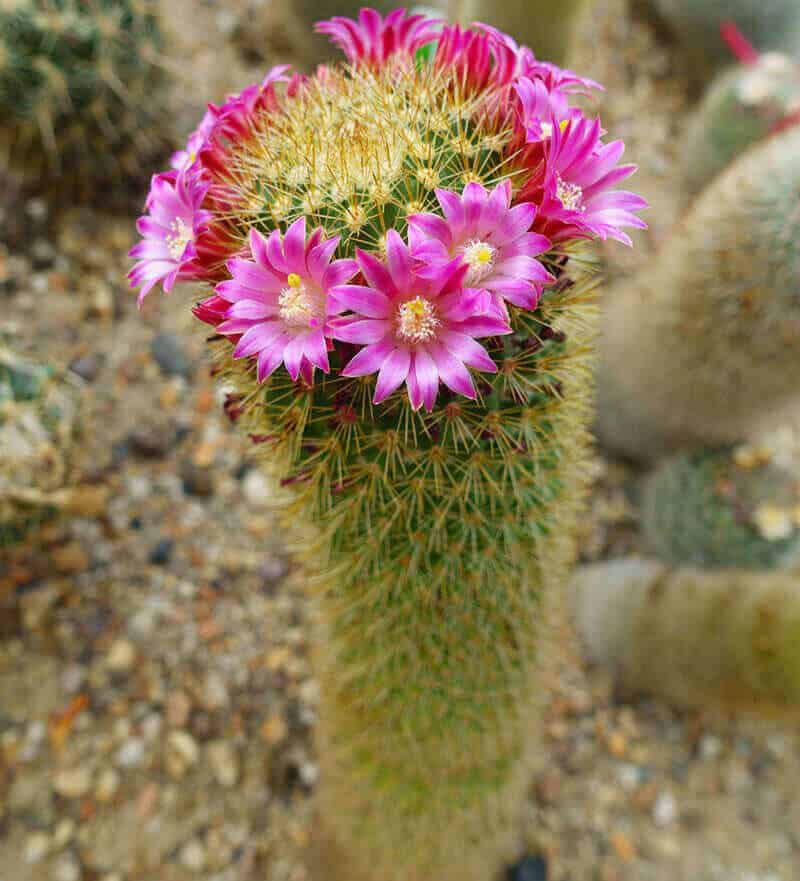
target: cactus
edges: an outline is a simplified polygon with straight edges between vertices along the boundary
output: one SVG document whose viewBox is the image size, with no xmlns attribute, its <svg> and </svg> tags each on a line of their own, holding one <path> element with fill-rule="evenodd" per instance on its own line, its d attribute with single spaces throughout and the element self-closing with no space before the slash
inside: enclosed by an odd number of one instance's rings
<svg viewBox="0 0 800 881">
<path fill-rule="evenodd" d="M 800 485 L 793 474 L 766 461 L 752 460 L 743 452 L 724 450 L 680 455 L 665 462 L 646 480 L 642 502 L 642 528 L 648 548 L 661 560 L 678 565 L 693 565 L 703 568 L 771 569 L 779 567 L 797 555 L 800 533 L 794 519 L 796 511 L 800 510 Z"/>
<path fill-rule="evenodd" d="M 350 64 L 322 68 L 311 78 L 291 76 L 281 67 L 203 120 L 183 165 L 154 179 L 130 277 L 143 299 L 154 286 L 194 278 L 215 291 L 196 306 L 197 316 L 214 327 L 215 371 L 227 393 L 226 412 L 258 446 L 266 466 L 282 478 L 277 511 L 313 603 L 317 674 L 323 688 L 318 735 L 322 778 L 317 829 L 321 877 L 391 881 L 486 879 L 514 845 L 515 814 L 525 787 L 540 649 L 553 595 L 565 576 L 583 481 L 594 282 L 577 237 L 625 237 L 618 225 L 642 225 L 633 212 L 645 204 L 633 194 L 609 190 L 633 168 L 616 167 L 622 143 L 601 144 L 599 123 L 568 108 L 570 92 L 588 84 L 537 60 L 501 35 L 446 26 L 432 18 L 364 10 L 358 22 L 336 19 L 318 27 L 346 50 Z"/>
<path fill-rule="evenodd" d="M 161 42 L 156 15 L 150 0 L 2 0 L 0 7 L 0 109 L 4 119 L 0 141 L 0 156 L 13 172 L 34 178 L 44 174 L 54 183 L 73 185 L 82 189 L 139 173 L 141 158 L 151 156 L 165 143 L 158 131 L 161 107 L 158 99 L 164 80 L 157 60 Z"/>
<path fill-rule="evenodd" d="M 800 131 L 797 125 L 749 150 L 721 174 L 701 195 L 649 267 L 610 293 L 601 335 L 598 389 L 598 432 L 603 442 L 616 452 L 650 461 L 674 449 L 731 445 L 769 429 L 798 398 L 796 378 L 800 369 Z"/>
<path fill-rule="evenodd" d="M 581 23 L 587 15 L 593 0 L 564 0 L 558 3 L 551 0 L 502 0 L 496 3 L 489 0 L 464 0 L 456 5 L 460 12 L 460 17 L 466 20 L 476 19 L 498 28 L 530 46 L 538 57 L 560 64 L 567 63 L 573 51 Z"/>
<path fill-rule="evenodd" d="M 73 389 L 53 375 L 52 371 L 21 359 L 0 342 L 0 548 L 21 544 L 36 527 L 53 518 L 66 501 L 64 493 L 75 481 L 74 458 L 77 440 L 79 398 Z"/>
<path fill-rule="evenodd" d="M 725 22 L 732 22 L 758 50 L 785 52 L 790 56 L 800 59 L 800 7 L 795 0 L 765 0 L 759 3 L 752 0 L 655 0 L 655 6 L 660 16 L 679 37 L 687 56 L 688 68 L 697 82 L 706 83 L 713 73 L 730 62 L 729 49 L 720 33 Z"/>
<path fill-rule="evenodd" d="M 683 161 L 684 188 L 687 195 L 694 196 L 737 156 L 750 146 L 771 134 L 784 120 L 800 109 L 800 65 L 784 55 L 770 52 L 756 57 L 751 64 L 738 65 L 720 74 L 711 84 L 689 126 Z"/>
<path fill-rule="evenodd" d="M 592 659 L 613 669 L 626 693 L 653 693 L 682 706 L 742 710 L 768 715 L 800 710 L 800 591 L 795 573 L 775 572 L 672 570 L 655 561 L 630 558 L 583 566 L 574 577 L 570 595 L 579 632 Z"/>
</svg>

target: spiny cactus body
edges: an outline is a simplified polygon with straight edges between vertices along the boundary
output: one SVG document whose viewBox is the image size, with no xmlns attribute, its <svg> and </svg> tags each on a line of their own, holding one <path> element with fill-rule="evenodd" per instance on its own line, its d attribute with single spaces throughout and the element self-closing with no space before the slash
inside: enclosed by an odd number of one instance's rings
<svg viewBox="0 0 800 881">
<path fill-rule="evenodd" d="M 0 343 L 0 548 L 22 542 L 33 528 L 54 516 L 62 502 L 61 494 L 74 480 L 74 457 L 77 440 L 78 397 L 73 390 L 53 376 L 51 371 L 18 358 Z"/>
<path fill-rule="evenodd" d="M 749 147 L 772 133 L 784 120 L 800 110 L 800 65 L 785 55 L 770 52 L 760 56 L 750 64 L 736 66 L 720 74 L 711 84 L 689 127 L 683 161 L 684 188 L 687 196 L 694 196 L 735 158 Z"/>
<path fill-rule="evenodd" d="M 592 4 L 592 0 L 565 0 L 558 2 L 551 0 L 499 0 L 495 2 L 488 0 L 464 0 L 462 4 L 457 4 L 461 19 L 478 20 L 498 28 L 531 47 L 538 57 L 559 64 L 567 63 L 575 46 L 580 26 Z"/>
<path fill-rule="evenodd" d="M 0 140 L 0 159 L 14 171 L 32 176 L 47 175 L 51 180 L 87 188 L 91 184 L 138 173 L 142 156 L 150 155 L 164 142 L 157 131 L 163 77 L 157 60 L 161 41 L 155 12 L 150 0 L 4 0 L 0 5 L 0 109 L 4 118 Z"/>
<path fill-rule="evenodd" d="M 796 126 L 748 151 L 728 168 L 699 197 L 650 267 L 609 293 L 601 337 L 598 388 L 598 429 L 601 439 L 616 452 L 642 459 L 653 459 L 673 449 L 707 447 L 739 442 L 780 421 L 782 410 L 797 401 L 800 366 L 800 127 Z"/>
<path fill-rule="evenodd" d="M 746 710 L 766 714 L 800 711 L 800 587 L 796 573 L 725 570 L 716 572 L 685 568 L 673 570 L 658 562 L 630 558 L 581 567 L 574 578 L 571 593 L 578 629 L 592 659 L 612 669 L 627 692 L 656 694 L 682 706 Z"/>
<path fill-rule="evenodd" d="M 486 879 L 513 845 L 516 812 L 525 784 L 541 640 L 551 598 L 566 573 L 586 442 L 593 281 L 575 240 L 581 235 L 626 238 L 619 225 L 637 225 L 642 199 L 609 189 L 633 170 L 616 167 L 623 145 L 600 142 L 600 125 L 569 108 L 569 93 L 588 84 L 540 62 L 499 35 L 445 26 L 435 19 L 366 10 L 357 23 L 339 18 L 319 26 L 344 48 L 351 62 L 289 79 L 283 67 L 209 114 L 182 166 L 155 179 L 130 280 L 146 294 L 155 284 L 195 278 L 215 289 L 195 313 L 214 328 L 215 369 L 228 394 L 226 411 L 258 444 L 266 466 L 281 475 L 285 494 L 277 508 L 313 601 L 317 672 L 322 688 L 320 719 L 319 861 L 326 879 L 401 881 Z"/>
<path fill-rule="evenodd" d="M 642 528 L 649 550 L 662 560 L 679 565 L 693 565 L 705 568 L 771 569 L 779 567 L 797 555 L 800 535 L 795 519 L 800 507 L 800 484 L 791 472 L 765 462 L 751 462 L 729 450 L 679 455 L 665 462 L 646 480 L 642 502 Z"/>
<path fill-rule="evenodd" d="M 800 7 L 795 0 L 764 0 L 757 2 L 750 0 L 654 0 L 657 12 L 679 37 L 685 49 L 690 72 L 698 82 L 707 82 L 716 70 L 730 63 L 730 51 L 721 35 L 721 28 L 727 22 L 732 22 L 750 43 L 760 50 L 785 52 L 789 56 L 800 58 Z"/>
</svg>

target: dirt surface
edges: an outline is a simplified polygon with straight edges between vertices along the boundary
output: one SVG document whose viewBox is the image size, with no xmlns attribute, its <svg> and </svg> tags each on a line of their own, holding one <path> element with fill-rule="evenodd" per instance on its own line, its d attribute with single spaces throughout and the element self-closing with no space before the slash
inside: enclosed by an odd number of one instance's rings
<svg viewBox="0 0 800 881">
<path fill-rule="evenodd" d="M 318 776 L 312 742 L 318 692 L 309 666 L 302 585 L 284 557 L 269 514 L 270 485 L 249 463 L 247 445 L 226 421 L 204 359 L 204 334 L 187 313 L 192 291 L 177 289 L 169 299 L 153 296 L 141 315 L 125 286 L 126 252 L 133 240 L 133 220 L 74 210 L 52 223 L 52 210 L 39 199 L 21 205 L 28 234 L 14 253 L 0 245 L 0 331 L 11 331 L 23 352 L 72 369 L 83 378 L 92 416 L 87 433 L 85 470 L 91 479 L 110 488 L 112 501 L 104 518 L 78 518 L 51 533 L 37 558 L 16 560 L 4 587 L 18 595 L 16 626 L 0 642 L 0 881 L 304 881 L 311 800 Z M 800 875 L 800 738 L 796 727 L 781 723 L 718 719 L 676 712 L 653 701 L 620 702 L 610 671 L 587 670 L 567 624 L 552 640 L 558 651 L 544 678 L 548 694 L 540 766 L 532 775 L 523 836 L 529 850 L 545 856 L 552 881 L 795 881 Z M 637 252 L 608 251 L 611 276 L 634 270 L 668 231 L 677 210 L 674 176 L 688 104 L 680 59 L 645 23 L 632 21 L 622 0 L 600 2 L 574 66 L 604 83 L 609 92 L 598 102 L 607 128 L 628 143 L 628 155 L 642 166 L 635 186 L 653 202 L 650 231 L 639 236 Z M 176 60 L 195 107 L 245 83 L 257 59 L 252 44 L 236 49 L 254 5 L 198 6 L 183 0 L 169 6 L 173 22 L 187 21 Z M 596 485 L 580 545 L 585 560 L 637 550 L 639 541 L 626 490 L 633 476 L 622 467 L 597 459 Z M 269 57 L 292 54 L 286 27 L 283 46 L 267 46 Z"/>
</svg>

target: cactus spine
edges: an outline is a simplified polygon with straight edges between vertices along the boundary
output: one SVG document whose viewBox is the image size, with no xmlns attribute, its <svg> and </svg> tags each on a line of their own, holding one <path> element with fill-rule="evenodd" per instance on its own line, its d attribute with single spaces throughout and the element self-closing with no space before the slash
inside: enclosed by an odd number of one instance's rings
<svg viewBox="0 0 800 881">
<path fill-rule="evenodd" d="M 45 173 L 54 181 L 86 187 L 92 182 L 104 182 L 138 173 L 142 156 L 151 155 L 163 142 L 156 132 L 160 114 L 159 93 L 164 82 L 156 59 L 162 42 L 151 0 L 6 0 L 0 4 L 0 108 L 4 118 L 0 157 L 13 171 L 36 177 Z"/>
<path fill-rule="evenodd" d="M 800 57 L 800 8 L 795 0 L 767 0 L 758 4 L 752 0 L 655 0 L 655 6 L 661 17 L 679 37 L 686 52 L 691 71 L 699 82 L 706 82 L 714 71 L 730 63 L 730 52 L 721 36 L 721 26 L 727 21 L 733 22 L 748 41 L 761 50 L 782 51 L 795 58 Z"/>
<path fill-rule="evenodd" d="M 622 559 L 582 567 L 574 577 L 571 593 L 578 629 L 592 659 L 613 669 L 628 693 L 654 693 L 682 706 L 730 708 L 769 714 L 800 710 L 800 593 L 796 574 L 779 572 L 672 570 L 657 562 L 637 559 Z"/>
<path fill-rule="evenodd" d="M 745 149 L 771 134 L 782 121 L 800 110 L 800 66 L 785 55 L 770 52 L 760 56 L 750 64 L 737 66 L 720 74 L 711 84 L 690 124 L 684 153 L 683 174 L 686 194 L 693 197 Z"/>
<path fill-rule="evenodd" d="M 646 480 L 642 502 L 642 528 L 649 550 L 667 563 L 714 568 L 772 569 L 784 565 L 788 556 L 795 557 L 798 545 L 798 529 L 795 520 L 800 507 L 800 488 L 794 474 L 765 461 L 749 461 L 744 453 L 723 450 L 680 455 L 666 461 Z"/>
<path fill-rule="evenodd" d="M 601 142 L 601 124 L 567 108 L 570 89 L 589 85 L 493 32 L 465 31 L 434 18 L 363 10 L 357 23 L 338 19 L 317 26 L 344 48 L 352 64 L 322 68 L 311 78 L 287 78 L 282 67 L 220 109 L 196 161 L 154 179 L 130 278 L 143 297 L 156 283 L 196 277 L 215 288 L 195 309 L 214 328 L 215 369 L 228 393 L 228 412 L 259 446 L 268 468 L 278 470 L 285 492 L 278 509 L 313 602 L 317 671 L 322 687 L 319 739 L 322 779 L 318 828 L 321 877 L 353 881 L 475 881 L 489 877 L 514 845 L 517 810 L 525 785 L 542 640 L 553 594 L 564 580 L 572 549 L 572 528 L 582 493 L 594 305 L 591 265 L 578 249 L 580 236 L 625 236 L 618 227 L 639 224 L 640 197 L 611 188 L 634 170 L 617 164 L 623 144 Z M 585 201 L 581 182 L 593 182 Z M 556 113 L 572 114 L 553 126 Z"/>
<path fill-rule="evenodd" d="M 703 192 L 650 267 L 609 294 L 601 339 L 598 390 L 598 429 L 601 439 L 614 450 L 636 458 L 653 459 L 672 449 L 733 444 L 778 421 L 783 409 L 797 400 L 796 378 L 800 369 L 800 245 L 800 127 L 794 127 L 746 152 Z"/>
</svg>

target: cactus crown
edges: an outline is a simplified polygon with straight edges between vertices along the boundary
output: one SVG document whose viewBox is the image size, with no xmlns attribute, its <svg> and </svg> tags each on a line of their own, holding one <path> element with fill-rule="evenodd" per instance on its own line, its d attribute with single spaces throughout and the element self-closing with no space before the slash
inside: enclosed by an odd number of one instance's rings
<svg viewBox="0 0 800 881">
<path fill-rule="evenodd" d="M 47 168 L 74 176 L 107 178 L 112 171 L 132 172 L 138 168 L 138 158 L 160 142 L 153 128 L 158 115 L 158 91 L 163 81 L 157 62 L 161 41 L 155 10 L 150 0 L 4 0 L 0 5 L 0 109 L 5 117 L 3 149 L 12 165 L 29 171 Z"/>
<path fill-rule="evenodd" d="M 654 553 L 666 562 L 712 568 L 762 569 L 779 567 L 797 549 L 800 538 L 799 508 L 800 486 L 792 474 L 747 449 L 743 448 L 683 455 L 667 461 L 648 479 L 643 497 L 643 528 L 647 542 Z"/>
</svg>

